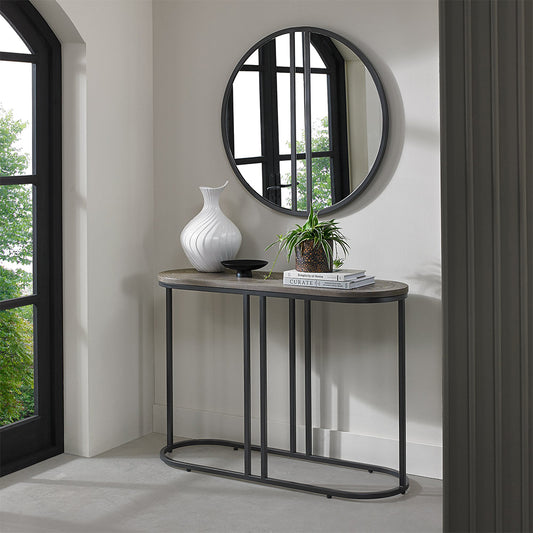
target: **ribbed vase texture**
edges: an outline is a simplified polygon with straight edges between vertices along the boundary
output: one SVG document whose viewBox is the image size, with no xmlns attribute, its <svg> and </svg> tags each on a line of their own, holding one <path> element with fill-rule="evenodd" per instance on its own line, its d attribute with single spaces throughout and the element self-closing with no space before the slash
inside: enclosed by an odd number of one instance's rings
<svg viewBox="0 0 533 533">
<path fill-rule="evenodd" d="M 226 182 L 223 186 L 215 188 L 207 187 L 200 187 L 204 200 L 204 205 L 201 211 L 183 229 L 180 236 L 181 245 L 187 257 L 194 268 L 202 272 L 218 272 L 224 270 L 221 261 L 234 259 L 238 252 L 242 241 L 241 233 L 235 224 L 224 215 L 219 205 L 219 197 L 229 182 Z"/>
</svg>

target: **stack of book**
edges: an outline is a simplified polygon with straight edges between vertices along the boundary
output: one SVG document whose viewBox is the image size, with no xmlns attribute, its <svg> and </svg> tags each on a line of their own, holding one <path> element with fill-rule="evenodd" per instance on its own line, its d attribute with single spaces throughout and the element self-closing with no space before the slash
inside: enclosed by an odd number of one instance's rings
<svg viewBox="0 0 533 533">
<path fill-rule="evenodd" d="M 366 270 L 358 270 L 342 269 L 326 273 L 300 272 L 294 269 L 283 272 L 283 284 L 304 287 L 313 287 L 339 289 L 354 289 L 375 283 L 374 276 L 366 275 Z"/>
</svg>

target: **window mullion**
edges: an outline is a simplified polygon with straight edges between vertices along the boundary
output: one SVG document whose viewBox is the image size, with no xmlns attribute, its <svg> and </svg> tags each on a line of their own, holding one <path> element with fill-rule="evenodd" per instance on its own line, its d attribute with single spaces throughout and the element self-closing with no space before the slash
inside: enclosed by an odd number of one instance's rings
<svg viewBox="0 0 533 533">
<path fill-rule="evenodd" d="M 290 107 L 291 115 L 290 119 L 291 123 L 291 195 L 291 211 L 297 211 L 297 161 L 296 152 L 297 148 L 296 143 L 297 134 L 296 129 L 296 72 L 295 68 L 296 63 L 295 58 L 295 33 L 293 30 L 290 34 Z"/>
<path fill-rule="evenodd" d="M 22 307 L 29 305 L 37 305 L 39 301 L 38 295 L 32 295 L 28 296 L 24 296 L 12 299 L 0 301 L 0 311 Z"/>
<path fill-rule="evenodd" d="M 307 193 L 307 211 L 310 212 L 312 205 L 313 189 L 312 166 L 312 134 L 311 111 L 311 100 L 310 55 L 310 31 L 302 31 L 303 41 L 304 78 L 304 112 L 305 134 L 306 171 Z"/>
<path fill-rule="evenodd" d="M 8 52 L 0 51 L 0 60 L 5 61 L 24 62 L 33 63 L 37 63 L 39 59 L 37 55 Z"/>
<path fill-rule="evenodd" d="M 20 176 L 0 176 L 0 186 L 5 185 L 31 184 L 36 185 L 37 183 L 37 175 L 22 175 Z"/>
</svg>

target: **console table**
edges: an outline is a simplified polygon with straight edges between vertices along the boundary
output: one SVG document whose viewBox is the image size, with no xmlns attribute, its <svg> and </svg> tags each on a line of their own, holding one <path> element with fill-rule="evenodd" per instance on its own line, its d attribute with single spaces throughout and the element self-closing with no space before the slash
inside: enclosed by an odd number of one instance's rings
<svg viewBox="0 0 533 533">
<path fill-rule="evenodd" d="M 359 499 L 382 498 L 405 493 L 409 486 L 406 470 L 405 354 L 405 302 L 408 292 L 408 286 L 402 282 L 376 280 L 375 284 L 352 290 L 341 290 L 299 287 L 283 285 L 281 273 L 273 273 L 270 279 L 264 280 L 264 273 L 254 272 L 254 278 L 238 278 L 232 273 L 201 273 L 191 269 L 163 271 L 158 276 L 159 283 L 166 291 L 167 445 L 161 449 L 160 456 L 165 463 L 176 468 L 207 473 L 304 491 L 344 498 Z M 351 304 L 384 303 L 397 302 L 398 318 L 398 388 L 399 406 L 398 419 L 399 441 L 399 469 L 314 455 L 312 451 L 311 384 L 311 301 L 337 302 Z M 191 439 L 173 443 L 173 303 L 172 294 L 174 290 L 180 290 L 237 294 L 242 296 L 243 319 L 244 391 L 244 433 L 243 442 L 214 439 Z M 283 298 L 288 300 L 289 316 L 289 337 L 288 344 L 289 366 L 289 416 L 290 446 L 288 450 L 269 447 L 267 440 L 267 331 L 266 319 L 267 298 Z M 269 454 L 332 465 L 387 474 L 398 479 L 398 485 L 386 490 L 364 491 L 350 491 L 268 477 L 268 460 Z M 260 445 L 251 443 L 250 325 L 250 296 L 259 297 L 260 352 Z M 195 445 L 211 445 L 231 447 L 244 450 L 243 472 L 181 461 L 168 456 L 174 449 Z M 305 329 L 304 346 L 305 453 L 297 451 L 296 438 L 296 348 L 295 329 L 296 315 L 295 300 L 303 300 Z M 260 451 L 260 475 L 251 474 L 251 451 Z"/>
</svg>

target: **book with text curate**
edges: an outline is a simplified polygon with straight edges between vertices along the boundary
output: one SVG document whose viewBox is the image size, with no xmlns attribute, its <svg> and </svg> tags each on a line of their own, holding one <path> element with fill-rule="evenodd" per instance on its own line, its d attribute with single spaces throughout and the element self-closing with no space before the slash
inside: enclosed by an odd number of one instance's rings
<svg viewBox="0 0 533 533">
<path fill-rule="evenodd" d="M 336 289 L 353 289 L 372 284 L 375 282 L 374 276 L 364 276 L 358 279 L 346 281 L 325 280 L 315 279 L 304 279 L 287 277 L 283 279 L 283 284 L 288 285 L 303 287 L 329 288 Z"/>
</svg>

